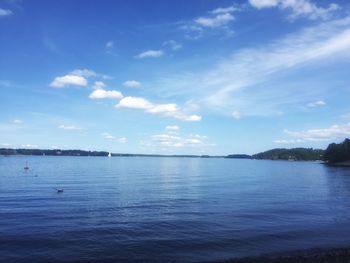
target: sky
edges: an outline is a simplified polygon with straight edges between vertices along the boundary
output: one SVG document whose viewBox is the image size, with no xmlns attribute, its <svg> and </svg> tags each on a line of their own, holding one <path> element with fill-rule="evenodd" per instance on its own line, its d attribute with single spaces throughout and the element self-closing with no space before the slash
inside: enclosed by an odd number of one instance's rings
<svg viewBox="0 0 350 263">
<path fill-rule="evenodd" d="M 137 0 L 120 1 L 76 0 L 46 1 L 0 0 L 0 148 L 31 148 L 100 150 L 118 153 L 199 154 L 222 155 L 237 153 L 251 154 L 270 149 L 302 147 L 325 148 L 330 142 L 340 142 L 350 135 L 350 1 L 346 0 L 190 0 Z"/>
</svg>

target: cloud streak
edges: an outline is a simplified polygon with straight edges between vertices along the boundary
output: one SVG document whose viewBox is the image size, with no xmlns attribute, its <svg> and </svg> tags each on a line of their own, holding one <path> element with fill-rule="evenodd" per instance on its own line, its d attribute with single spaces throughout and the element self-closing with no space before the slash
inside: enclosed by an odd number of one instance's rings
<svg viewBox="0 0 350 263">
<path fill-rule="evenodd" d="M 258 9 L 269 8 L 276 7 L 283 10 L 287 10 L 291 11 L 291 15 L 288 17 L 291 21 L 299 17 L 305 17 L 312 20 L 319 19 L 323 19 L 325 20 L 330 18 L 336 10 L 340 9 L 340 6 L 334 3 L 330 3 L 328 7 L 324 8 L 325 7 L 320 7 L 311 1 L 307 0 L 249 0 L 250 5 Z"/>
<path fill-rule="evenodd" d="M 149 50 L 142 52 L 135 57 L 139 59 L 148 58 L 156 58 L 160 57 L 164 55 L 164 52 L 161 50 Z"/>
<path fill-rule="evenodd" d="M 333 140 L 350 136 L 350 123 L 346 123 L 348 124 L 338 125 L 334 125 L 328 128 L 314 129 L 312 129 L 304 131 L 295 131 L 285 130 L 284 132 L 289 136 L 297 138 L 298 140 L 313 141 Z"/>
<path fill-rule="evenodd" d="M 257 46 L 253 48 L 240 49 L 224 57 L 211 68 L 197 72 L 186 72 L 176 75 L 164 77 L 155 85 L 165 97 L 180 96 L 194 99 L 194 103 L 209 109 L 222 112 L 227 115 L 234 110 L 245 113 L 246 115 L 278 114 L 281 105 L 291 103 L 300 103 L 304 104 L 306 99 L 312 100 L 315 95 L 308 97 L 306 90 L 302 90 L 303 87 L 295 87 L 285 82 L 272 86 L 267 83 L 279 78 L 281 74 L 285 75 L 301 68 L 312 66 L 331 57 L 333 61 L 343 59 L 345 55 L 350 54 L 350 16 L 342 19 L 324 22 L 316 26 L 309 27 L 266 44 Z M 303 96 L 299 95 L 301 91 Z"/>
<path fill-rule="evenodd" d="M 82 130 L 82 128 L 72 125 L 62 125 L 58 126 L 59 129 L 68 130 L 75 131 Z"/>
<path fill-rule="evenodd" d="M 12 15 L 14 13 L 12 11 L 8 9 L 4 9 L 0 8 L 0 17 L 3 17 Z"/>
<path fill-rule="evenodd" d="M 167 117 L 171 117 L 185 121 L 195 122 L 201 120 L 201 116 L 193 114 L 194 115 L 188 115 L 178 108 L 177 104 L 173 103 L 163 104 L 156 104 L 152 103 L 146 99 L 141 97 L 134 97 L 128 96 L 121 99 L 119 103 L 114 107 L 119 109 L 121 108 L 125 108 L 141 110 L 145 112 L 162 116 Z"/>
</svg>

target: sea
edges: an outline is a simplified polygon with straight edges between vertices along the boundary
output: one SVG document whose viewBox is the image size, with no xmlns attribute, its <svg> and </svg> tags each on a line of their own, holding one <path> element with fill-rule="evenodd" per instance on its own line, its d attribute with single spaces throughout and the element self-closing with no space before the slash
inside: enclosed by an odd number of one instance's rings
<svg viewBox="0 0 350 263">
<path fill-rule="evenodd" d="M 133 157 L 118 157 L 2 156 L 0 160 L 0 262 L 212 262 L 277 253 L 286 253 L 299 250 L 350 247 L 350 167 L 333 167 L 317 162 L 278 161 L 211 158 Z M 29 169 L 24 170 L 27 162 Z"/>
</svg>

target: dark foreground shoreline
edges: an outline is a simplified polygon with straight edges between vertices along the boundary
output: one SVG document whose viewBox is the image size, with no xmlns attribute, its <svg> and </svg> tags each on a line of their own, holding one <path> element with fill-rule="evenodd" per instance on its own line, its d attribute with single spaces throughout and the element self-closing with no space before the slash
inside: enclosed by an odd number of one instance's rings
<svg viewBox="0 0 350 263">
<path fill-rule="evenodd" d="M 217 263 L 350 263 L 350 248 L 337 248 L 335 249 L 317 249 L 303 250 L 291 252 L 272 254 L 264 255 L 255 257 L 251 257 L 241 258 L 216 262 Z"/>
</svg>

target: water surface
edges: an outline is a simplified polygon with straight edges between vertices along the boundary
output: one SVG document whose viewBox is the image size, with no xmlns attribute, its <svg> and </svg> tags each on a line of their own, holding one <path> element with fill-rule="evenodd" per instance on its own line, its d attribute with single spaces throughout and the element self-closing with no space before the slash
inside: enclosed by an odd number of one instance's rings
<svg viewBox="0 0 350 263">
<path fill-rule="evenodd" d="M 250 160 L 182 158 L 114 157 L 44 157 L 13 156 L 0 158 L 0 262 L 67 262 L 76 261 L 103 262 L 195 262 L 210 261 L 311 248 L 335 248 L 350 245 L 350 168 L 329 167 L 313 162 L 264 161 Z M 27 160 L 31 169 L 27 173 L 23 169 Z M 65 189 L 63 193 L 57 194 L 54 187 Z"/>
</svg>

